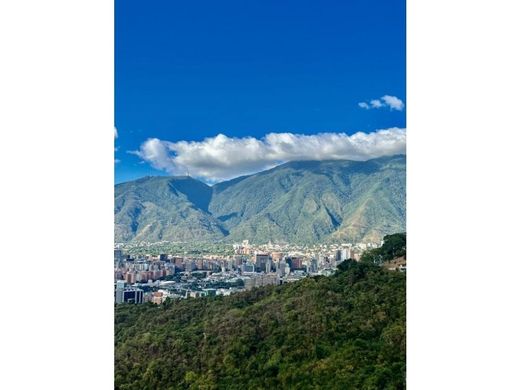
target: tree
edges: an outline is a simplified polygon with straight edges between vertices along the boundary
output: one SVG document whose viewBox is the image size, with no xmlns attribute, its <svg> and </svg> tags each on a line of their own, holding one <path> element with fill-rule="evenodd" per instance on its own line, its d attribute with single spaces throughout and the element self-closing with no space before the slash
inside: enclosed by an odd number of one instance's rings
<svg viewBox="0 0 520 390">
<path fill-rule="evenodd" d="M 115 389 L 185 389 L 343 388 L 403 389 L 405 385 L 406 342 L 405 274 L 390 272 L 375 265 L 348 260 L 338 265 L 338 272 L 330 277 L 307 278 L 297 282 L 278 286 L 267 286 L 225 297 L 210 297 L 178 301 L 174 300 L 162 305 L 117 305 L 115 315 Z"/>
<path fill-rule="evenodd" d="M 406 233 L 395 233 L 397 234 L 387 235 L 383 238 L 384 242 L 381 248 L 383 257 L 385 261 L 395 259 L 393 258 L 404 256 L 406 255 Z"/>
</svg>

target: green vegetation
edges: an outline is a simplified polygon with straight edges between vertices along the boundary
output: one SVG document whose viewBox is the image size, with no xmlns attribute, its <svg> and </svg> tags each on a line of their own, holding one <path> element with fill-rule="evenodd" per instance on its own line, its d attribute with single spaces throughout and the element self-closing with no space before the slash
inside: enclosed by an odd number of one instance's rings
<svg viewBox="0 0 520 390">
<path fill-rule="evenodd" d="M 192 241 L 193 242 L 183 243 L 161 242 L 141 246 L 130 244 L 125 245 L 124 247 L 125 254 L 136 255 L 143 255 L 148 254 L 152 255 L 167 254 L 171 254 L 191 256 L 202 256 L 209 253 L 224 256 L 234 254 L 233 246 L 229 243 L 216 242 Z"/>
<path fill-rule="evenodd" d="M 364 252 L 360 261 L 379 265 L 384 262 L 392 260 L 399 257 L 406 257 L 406 233 L 395 233 L 397 234 L 388 235 L 384 237 L 383 245 L 379 248 L 372 249 Z"/>
<path fill-rule="evenodd" d="M 405 181 L 406 159 L 403 155 L 379 158 L 362 162 L 348 161 L 313 161 L 291 162 L 266 171 L 217 184 L 212 187 L 188 177 L 151 177 L 115 186 L 115 242 L 164 241 L 188 242 L 193 241 L 205 242 L 249 240 L 253 243 L 282 242 L 299 243 L 380 241 L 384 235 L 405 229 Z"/>
<path fill-rule="evenodd" d="M 284 389 L 405 389 L 405 274 L 390 272 L 371 264 L 348 261 L 342 263 L 334 276 L 308 278 L 291 284 L 265 287 L 227 297 L 211 297 L 167 302 L 162 305 L 117 305 L 115 313 L 115 388 L 120 389 Z"/>
<path fill-rule="evenodd" d="M 207 211 L 212 192 L 212 188 L 205 184 L 189 177 L 145 177 L 138 180 L 115 185 L 115 242 L 142 241 L 156 242 L 161 241 L 169 241 L 186 242 L 196 240 L 217 240 L 222 238 L 228 233 L 223 230 L 220 222 Z"/>
</svg>

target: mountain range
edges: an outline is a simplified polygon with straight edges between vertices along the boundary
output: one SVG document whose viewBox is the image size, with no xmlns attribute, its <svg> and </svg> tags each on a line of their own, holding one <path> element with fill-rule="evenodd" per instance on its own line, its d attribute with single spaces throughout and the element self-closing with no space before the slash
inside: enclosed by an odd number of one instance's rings
<svg viewBox="0 0 520 390">
<path fill-rule="evenodd" d="M 115 242 L 158 241 L 237 241 L 247 239 L 252 243 L 281 242 L 302 243 L 339 241 L 360 242 L 379 242 L 385 235 L 405 230 L 406 188 L 406 158 L 403 154 L 364 161 L 353 161 L 341 160 L 289 162 L 256 174 L 244 176 L 210 186 L 189 176 L 153 176 L 115 185 Z"/>
</svg>

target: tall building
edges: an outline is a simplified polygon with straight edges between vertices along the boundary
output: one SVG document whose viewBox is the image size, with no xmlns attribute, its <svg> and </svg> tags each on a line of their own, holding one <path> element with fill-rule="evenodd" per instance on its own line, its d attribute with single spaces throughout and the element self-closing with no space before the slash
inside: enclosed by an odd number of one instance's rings
<svg viewBox="0 0 520 390">
<path fill-rule="evenodd" d="M 128 284 L 132 284 L 136 283 L 136 273 L 132 272 L 128 272 L 126 275 L 126 281 Z"/>
<path fill-rule="evenodd" d="M 137 303 L 135 304 L 143 303 L 144 291 L 141 289 L 133 287 L 126 287 L 124 281 L 117 281 L 115 285 L 115 304 L 128 303 Z"/>
<path fill-rule="evenodd" d="M 244 279 L 244 288 L 247 290 L 251 290 L 252 288 L 270 285 L 276 285 L 280 284 L 280 280 L 279 276 L 275 273 L 270 273 L 266 274 L 255 274 L 251 276 Z"/>
<path fill-rule="evenodd" d="M 275 269 L 274 265 L 271 259 L 270 259 L 268 263 L 267 270 L 266 268 L 266 273 L 272 273 Z"/>
<path fill-rule="evenodd" d="M 301 258 L 297 257 L 290 257 L 286 259 L 286 261 L 289 266 L 291 271 L 293 271 L 299 269 L 303 269 L 303 262 Z"/>
<path fill-rule="evenodd" d="M 196 265 L 194 261 L 190 260 L 186 260 L 184 264 L 184 267 L 185 271 L 190 272 L 195 271 L 196 269 Z"/>
<path fill-rule="evenodd" d="M 309 272 L 312 273 L 316 273 L 318 270 L 318 260 L 316 258 L 312 258 L 309 267 Z"/>
<path fill-rule="evenodd" d="M 268 254 L 258 253 L 256 254 L 255 255 L 255 269 L 257 272 L 270 272 L 270 259 Z M 267 270 L 269 266 L 269 270 L 267 271 Z"/>
<path fill-rule="evenodd" d="M 114 249 L 114 262 L 117 263 L 124 261 L 124 257 L 123 252 L 121 249 Z"/>
<path fill-rule="evenodd" d="M 184 265 L 184 261 L 182 257 L 173 257 L 171 261 L 175 266 L 176 269 L 182 271 L 184 271 L 185 267 Z"/>
<path fill-rule="evenodd" d="M 143 303 L 143 290 L 142 290 L 138 288 L 128 287 L 130 288 L 125 288 L 123 294 L 123 302 L 126 303 L 133 303 L 138 304 Z"/>
<path fill-rule="evenodd" d="M 341 251 L 341 256 L 340 260 L 343 261 L 348 260 L 350 257 L 350 248 L 343 248 Z"/>
<path fill-rule="evenodd" d="M 154 280 L 157 280 L 161 278 L 162 276 L 162 270 L 155 270 L 153 271 L 153 275 L 152 279 Z"/>
<path fill-rule="evenodd" d="M 277 274 L 281 277 L 283 277 L 286 273 L 286 264 L 285 260 L 282 260 L 278 262 L 276 268 Z"/>
<path fill-rule="evenodd" d="M 125 281 L 117 281 L 115 287 L 115 303 L 118 304 L 122 303 L 123 301 L 123 294 L 125 287 Z"/>
<path fill-rule="evenodd" d="M 249 262 L 248 262 L 241 264 L 242 273 L 251 273 L 255 272 L 255 265 Z"/>
</svg>

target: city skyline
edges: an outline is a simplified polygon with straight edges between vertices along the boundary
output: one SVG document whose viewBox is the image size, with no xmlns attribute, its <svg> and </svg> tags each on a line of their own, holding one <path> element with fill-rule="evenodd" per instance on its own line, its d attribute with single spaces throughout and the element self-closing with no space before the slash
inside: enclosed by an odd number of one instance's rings
<svg viewBox="0 0 520 390">
<path fill-rule="evenodd" d="M 257 287 L 295 282 L 307 277 L 333 275 L 340 263 L 349 260 L 360 261 L 365 251 L 381 247 L 381 243 L 344 243 L 312 245 L 278 244 L 251 244 L 248 239 L 241 242 L 207 249 L 198 248 L 195 253 L 189 254 L 186 250 L 158 244 L 136 245 L 117 245 L 114 250 L 114 268 L 115 304 L 152 302 L 158 304 L 164 303 L 167 298 L 174 299 L 194 298 L 218 295 L 227 295 L 247 291 Z M 396 265 L 386 265 L 387 269 L 402 272 L 406 272 L 406 260 L 401 257 Z"/>
</svg>

